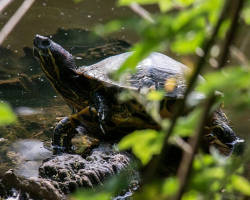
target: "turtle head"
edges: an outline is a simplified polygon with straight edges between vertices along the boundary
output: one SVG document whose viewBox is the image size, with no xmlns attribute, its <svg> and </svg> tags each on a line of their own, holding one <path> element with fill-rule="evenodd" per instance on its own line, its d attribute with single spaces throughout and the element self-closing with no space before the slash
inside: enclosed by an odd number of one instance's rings
<svg viewBox="0 0 250 200">
<path fill-rule="evenodd" d="M 76 69 L 76 66 L 72 55 L 62 47 L 58 44 L 54 42 L 50 39 L 46 37 L 40 35 L 36 35 L 33 42 L 34 44 L 34 55 L 39 61 L 44 72 L 51 81 L 55 80 L 54 79 L 60 80 L 63 78 L 60 76 L 68 75 Z"/>
</svg>

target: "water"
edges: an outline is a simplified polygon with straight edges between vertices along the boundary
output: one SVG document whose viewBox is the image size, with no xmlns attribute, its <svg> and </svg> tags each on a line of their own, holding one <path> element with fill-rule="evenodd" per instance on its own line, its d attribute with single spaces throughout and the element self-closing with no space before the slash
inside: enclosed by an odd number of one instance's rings
<svg viewBox="0 0 250 200">
<path fill-rule="evenodd" d="M 22 55 L 22 48 L 25 46 L 32 46 L 32 39 L 35 34 L 47 35 L 54 34 L 59 28 L 68 29 L 79 28 L 89 30 L 98 23 L 104 23 L 110 20 L 122 17 L 126 17 L 135 15 L 129 8 L 123 7 L 116 7 L 116 0 L 85 0 L 77 4 L 73 3 L 73 0 L 37 0 L 32 7 L 24 17 L 20 23 L 16 26 L 14 30 L 9 36 L 3 45 L 10 48 L 12 50 L 17 54 Z M 11 15 L 18 5 L 20 5 L 21 0 L 17 0 L 5 11 L 8 13 L 0 18 L 0 26 L 4 24 Z M 135 41 L 136 39 L 134 35 L 128 33 L 123 29 L 120 33 L 116 35 L 121 39 L 127 39 Z"/>
</svg>

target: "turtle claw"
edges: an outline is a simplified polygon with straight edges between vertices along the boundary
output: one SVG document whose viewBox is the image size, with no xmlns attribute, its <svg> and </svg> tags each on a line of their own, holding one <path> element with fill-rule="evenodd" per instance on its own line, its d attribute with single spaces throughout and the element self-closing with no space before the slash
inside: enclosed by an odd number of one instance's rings
<svg viewBox="0 0 250 200">
<path fill-rule="evenodd" d="M 102 123 L 100 123 L 99 126 L 103 134 L 105 135 L 106 132 L 104 128 Z"/>
<path fill-rule="evenodd" d="M 103 113 L 98 113 L 99 122 L 99 126 L 103 134 L 105 134 L 106 133 L 105 128 L 104 128 L 106 124 L 107 118 L 105 114 L 105 112 L 101 112 Z"/>
</svg>

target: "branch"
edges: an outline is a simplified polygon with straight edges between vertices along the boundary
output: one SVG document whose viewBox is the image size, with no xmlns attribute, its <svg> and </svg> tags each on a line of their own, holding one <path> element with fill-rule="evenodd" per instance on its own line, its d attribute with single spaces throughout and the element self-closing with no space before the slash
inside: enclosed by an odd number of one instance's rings
<svg viewBox="0 0 250 200">
<path fill-rule="evenodd" d="M 14 28 L 16 25 L 21 19 L 31 6 L 34 2 L 36 0 L 25 0 L 22 4 L 14 14 L 5 25 L 0 32 L 0 46 L 6 38 Z"/>
<path fill-rule="evenodd" d="M 199 125 L 197 133 L 191 140 L 190 145 L 192 148 L 191 154 L 190 152 L 184 152 L 182 158 L 182 160 L 179 166 L 179 168 L 177 174 L 179 181 L 180 184 L 179 189 L 175 198 L 175 200 L 180 200 L 184 192 L 186 186 L 188 182 L 188 179 L 190 175 L 194 158 L 199 146 L 204 132 L 204 128 L 209 118 L 209 113 L 213 104 L 215 100 L 215 96 L 213 95 L 210 97 L 209 97 L 205 105 L 204 111 L 202 115 L 201 121 Z"/>
<path fill-rule="evenodd" d="M 144 19 L 150 22 L 151 23 L 155 23 L 154 19 L 152 18 L 150 13 L 137 3 L 135 3 L 135 2 L 131 4 L 130 7 L 132 10 Z"/>
<path fill-rule="evenodd" d="M 0 9 L 0 15 L 2 12 L 13 0 L 1 0 Z"/>
<path fill-rule="evenodd" d="M 222 51 L 221 56 L 219 62 L 219 68 L 223 68 L 225 66 L 226 60 L 227 60 L 230 49 L 230 47 L 235 37 L 237 28 L 239 24 L 239 22 L 238 24 L 240 14 L 243 7 L 244 0 L 235 0 L 237 1 L 233 1 L 232 12 L 233 10 L 232 16 L 231 25 L 227 33 L 224 44 L 222 48 Z"/>
</svg>

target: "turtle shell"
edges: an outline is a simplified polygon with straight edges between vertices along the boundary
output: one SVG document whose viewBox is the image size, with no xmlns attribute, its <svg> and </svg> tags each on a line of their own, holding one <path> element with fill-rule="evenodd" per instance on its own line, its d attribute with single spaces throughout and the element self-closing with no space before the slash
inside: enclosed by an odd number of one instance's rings
<svg viewBox="0 0 250 200">
<path fill-rule="evenodd" d="M 147 58 L 143 59 L 136 67 L 137 70 L 135 74 L 125 75 L 127 76 L 121 80 L 123 81 L 116 82 L 110 78 L 110 74 L 118 69 L 124 62 L 127 58 L 133 54 L 132 52 L 125 53 L 109 57 L 93 65 L 80 67 L 78 70 L 79 73 L 82 73 L 87 76 L 100 81 L 107 87 L 112 86 L 116 86 L 121 88 L 125 88 L 141 92 L 143 88 L 152 88 L 158 90 L 164 89 L 167 83 L 167 79 L 173 78 L 175 81 L 175 85 L 173 90 L 166 92 L 166 96 L 172 98 L 182 98 L 186 87 L 186 83 L 185 76 L 190 73 L 190 69 L 186 66 L 167 56 L 163 54 L 155 52 L 150 54 Z"/>
</svg>

